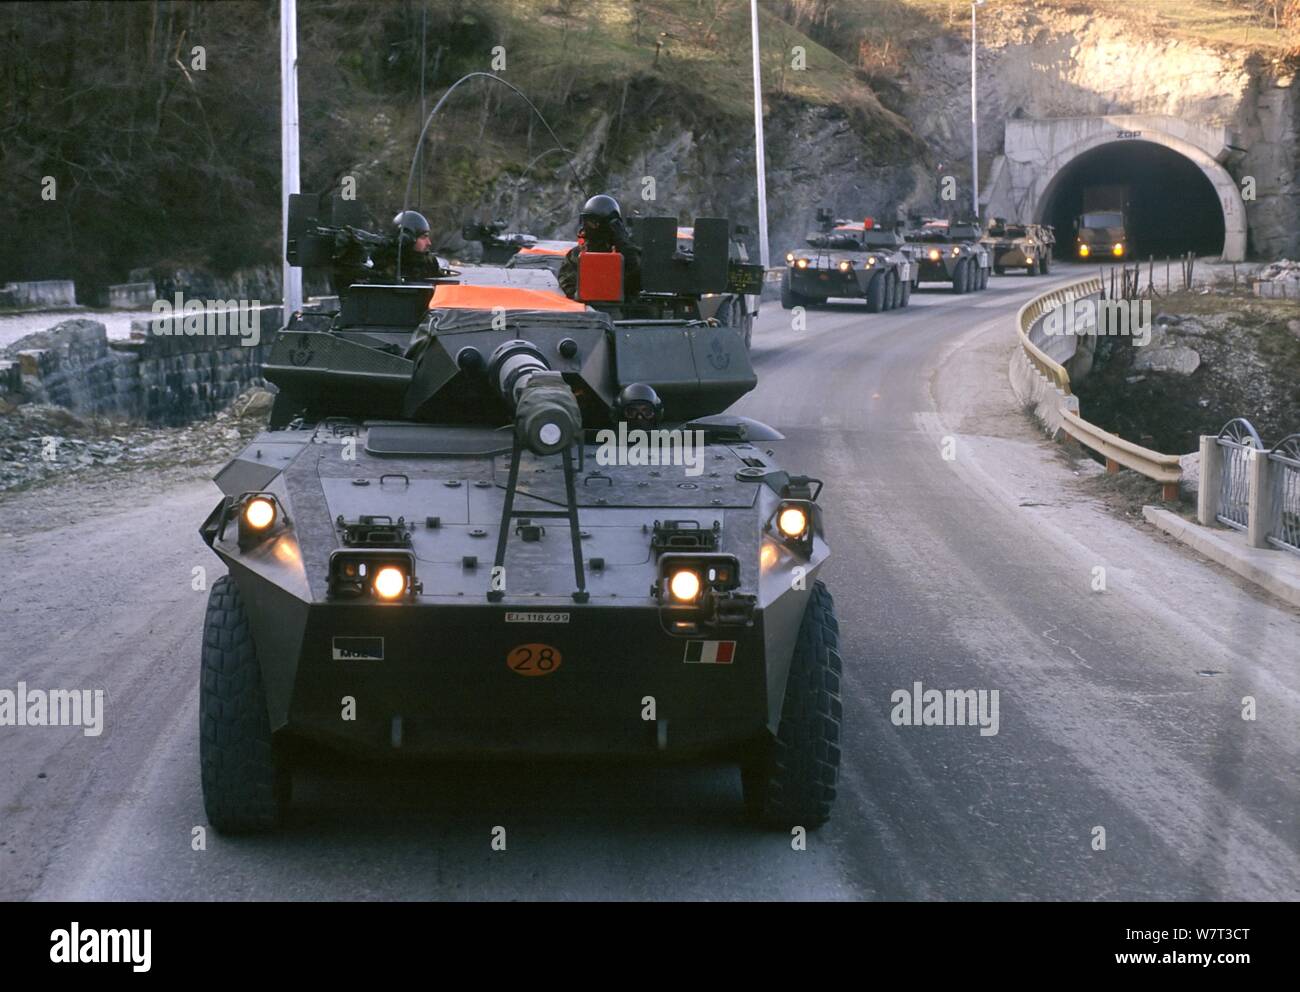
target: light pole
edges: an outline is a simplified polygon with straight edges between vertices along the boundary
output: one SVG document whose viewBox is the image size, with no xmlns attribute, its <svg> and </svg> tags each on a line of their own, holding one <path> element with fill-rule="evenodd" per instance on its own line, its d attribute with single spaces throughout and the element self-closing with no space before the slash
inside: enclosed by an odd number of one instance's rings
<svg viewBox="0 0 1300 992">
<path fill-rule="evenodd" d="M 971 122 L 972 144 L 972 192 L 973 216 L 979 220 L 979 182 L 976 68 L 976 8 L 984 3 L 984 0 L 971 0 Z"/>
<path fill-rule="evenodd" d="M 755 129 L 756 141 L 756 162 L 760 261 L 765 270 L 769 265 L 768 225 L 766 197 L 763 121 L 760 63 L 759 25 L 757 0 L 751 0 L 751 14 Z"/>
<path fill-rule="evenodd" d="M 293 312 L 302 308 L 302 269 L 289 264 L 287 254 L 289 194 L 299 193 L 299 136 L 297 72 L 296 0 L 281 0 L 280 7 L 281 51 L 281 137 L 282 165 L 282 291 L 285 325 L 289 322 Z"/>
</svg>

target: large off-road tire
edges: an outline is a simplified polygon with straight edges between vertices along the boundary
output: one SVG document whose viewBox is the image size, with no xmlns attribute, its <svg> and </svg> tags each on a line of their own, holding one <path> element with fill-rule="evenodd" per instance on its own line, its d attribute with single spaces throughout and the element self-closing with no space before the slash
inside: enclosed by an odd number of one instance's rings
<svg viewBox="0 0 1300 992">
<path fill-rule="evenodd" d="M 910 298 L 914 285 L 910 280 L 903 280 L 901 283 L 901 301 L 900 306 L 906 308 L 910 302 Z"/>
<path fill-rule="evenodd" d="M 896 275 L 891 271 L 886 270 L 884 274 L 885 279 L 884 302 L 883 310 L 888 311 L 895 309 L 897 305 L 898 296 Z"/>
<path fill-rule="evenodd" d="M 789 271 L 788 269 L 782 274 L 781 291 L 781 304 L 784 310 L 790 310 L 797 306 L 808 307 L 811 301 L 806 297 L 791 288 Z"/>
<path fill-rule="evenodd" d="M 986 267 L 979 270 L 979 288 L 981 291 L 987 288 L 988 283 L 990 276 L 990 270 Z"/>
<path fill-rule="evenodd" d="M 893 288 L 892 305 L 893 309 L 901 308 L 904 304 L 903 293 L 903 280 L 900 279 L 897 272 L 891 271 L 891 280 Z"/>
<path fill-rule="evenodd" d="M 883 272 L 876 272 L 868 283 L 866 294 L 867 308 L 868 312 L 877 313 L 885 309 L 887 282 L 887 274 Z"/>
<path fill-rule="evenodd" d="M 962 259 L 958 262 L 954 271 L 952 283 L 954 293 L 965 293 L 969 291 L 969 278 L 970 266 L 967 259 Z"/>
<path fill-rule="evenodd" d="M 803 616 L 789 673 L 777 736 L 758 743 L 742 765 L 742 783 L 747 811 L 753 818 L 771 827 L 788 830 L 797 825 L 813 830 L 828 820 L 836 795 L 841 749 L 842 704 L 840 691 L 841 661 L 838 652 L 838 626 L 830 593 L 821 581 L 815 582 Z"/>
<path fill-rule="evenodd" d="M 249 624 L 236 583 L 229 575 L 216 580 L 210 592 L 203 632 L 200 695 L 200 765 L 205 809 L 210 824 L 221 834 L 268 830 L 277 826 L 289 798 L 291 780 L 288 766 L 272 737 L 261 675 Z"/>
</svg>

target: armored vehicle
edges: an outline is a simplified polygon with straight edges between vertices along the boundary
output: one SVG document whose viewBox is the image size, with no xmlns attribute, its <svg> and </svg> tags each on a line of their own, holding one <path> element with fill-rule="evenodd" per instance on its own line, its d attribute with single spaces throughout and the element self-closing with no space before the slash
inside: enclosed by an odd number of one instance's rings
<svg viewBox="0 0 1300 992">
<path fill-rule="evenodd" d="M 272 828 L 289 800 L 294 762 L 303 744 L 398 757 L 719 756 L 737 763 L 747 809 L 768 825 L 814 827 L 828 818 L 835 795 L 841 744 L 838 633 L 832 598 L 818 576 L 829 555 L 818 480 L 783 469 L 767 449 L 777 430 L 726 410 L 757 383 L 745 347 L 732 330 L 700 318 L 700 298 L 729 290 L 726 220 L 696 219 L 692 257 L 678 252 L 674 217 L 639 221 L 641 295 L 623 298 L 616 253 L 581 253 L 577 300 L 560 295 L 548 274 L 487 267 L 448 273 L 424 285 L 354 285 L 338 311 L 299 312 L 274 338 L 263 375 L 279 389 L 268 427 L 215 476 L 223 495 L 199 531 L 230 572 L 212 585 L 203 632 L 200 693 L 202 787 L 208 819 L 222 833 Z M 290 263 L 312 254 L 310 234 L 290 233 Z"/>
<path fill-rule="evenodd" d="M 1009 224 L 1002 218 L 995 218 L 990 224 L 987 233 L 981 242 L 991 254 L 994 274 L 1003 275 L 1008 268 L 1024 268 L 1027 274 L 1031 276 L 1049 272 L 1051 256 L 1055 242 L 1054 230 L 1049 226 L 1033 224 Z"/>
<path fill-rule="evenodd" d="M 920 269 L 919 282 L 950 282 L 954 293 L 963 293 L 985 289 L 992 266 L 989 249 L 980 243 L 981 235 L 977 221 L 951 221 L 943 219 L 924 219 L 908 231 L 905 239 L 914 246 L 914 256 Z"/>
<path fill-rule="evenodd" d="M 808 235 L 805 247 L 786 253 L 786 268 L 782 277 L 782 307 L 822 305 L 830 296 L 866 299 L 868 311 L 872 313 L 907 306 L 920 273 L 907 250 L 907 244 L 898 230 L 878 227 L 870 217 L 860 221 L 834 220 L 825 208 L 817 213 L 823 230 Z"/>
</svg>

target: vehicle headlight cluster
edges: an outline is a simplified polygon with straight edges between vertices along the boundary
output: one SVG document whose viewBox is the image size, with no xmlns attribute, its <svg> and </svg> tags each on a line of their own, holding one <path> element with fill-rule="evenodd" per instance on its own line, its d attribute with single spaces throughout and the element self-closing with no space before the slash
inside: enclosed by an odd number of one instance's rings
<svg viewBox="0 0 1300 992">
<path fill-rule="evenodd" d="M 838 267 L 841 272 L 849 272 L 852 268 L 852 262 L 848 260 L 843 260 L 838 263 Z"/>
<path fill-rule="evenodd" d="M 936 248 L 931 248 L 928 253 L 928 258 L 932 261 L 938 261 L 941 256 L 940 250 Z"/>
<path fill-rule="evenodd" d="M 414 555 L 410 551 L 394 550 L 357 551 L 346 549 L 339 549 L 332 553 L 329 562 L 328 590 L 330 598 L 349 599 L 369 599 L 380 602 L 394 602 L 412 597 L 421 591 L 422 585 L 415 575 Z"/>
</svg>

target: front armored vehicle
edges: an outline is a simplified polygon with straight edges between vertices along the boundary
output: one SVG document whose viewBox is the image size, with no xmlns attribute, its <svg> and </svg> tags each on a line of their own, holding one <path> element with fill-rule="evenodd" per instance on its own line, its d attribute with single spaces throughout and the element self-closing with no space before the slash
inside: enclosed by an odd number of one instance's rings
<svg viewBox="0 0 1300 992">
<path fill-rule="evenodd" d="M 807 236 L 806 246 L 786 253 L 786 267 L 782 277 L 782 306 L 786 309 L 824 304 L 829 297 L 866 299 L 868 311 L 873 313 L 908 306 L 920 272 L 908 252 L 906 241 L 897 230 L 877 226 L 872 217 L 861 221 L 835 220 L 824 208 L 817 213 L 823 229 Z"/>
<path fill-rule="evenodd" d="M 966 293 L 986 289 L 991 269 L 991 257 L 988 248 L 980 243 L 981 234 L 978 223 L 973 221 L 951 221 L 943 219 L 924 219 L 909 230 L 905 238 L 913 247 L 913 255 L 920 269 L 919 278 L 920 282 L 949 282 L 954 293 Z"/>
<path fill-rule="evenodd" d="M 746 350 L 733 330 L 700 318 L 699 299 L 727 288 L 727 222 L 698 218 L 692 258 L 676 251 L 675 218 L 651 218 L 638 223 L 640 293 L 624 297 L 616 251 L 579 254 L 576 300 L 500 268 L 448 273 L 426 285 L 356 285 L 336 312 L 298 313 L 274 340 L 263 374 L 278 390 L 269 427 L 215 476 L 223 495 L 199 533 L 229 570 L 211 589 L 202 643 L 200 756 L 205 807 L 212 826 L 225 833 L 272 828 L 289 802 L 294 762 L 304 747 L 399 757 L 713 756 L 739 765 L 744 804 L 760 821 L 786 829 L 825 822 L 835 797 L 840 748 L 838 628 L 830 595 L 818 576 L 828 556 L 818 480 L 789 472 L 767 450 L 776 430 L 725 411 L 757 383 Z"/>
</svg>

